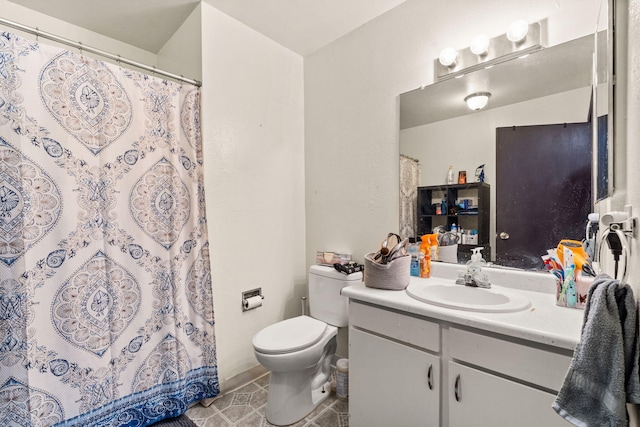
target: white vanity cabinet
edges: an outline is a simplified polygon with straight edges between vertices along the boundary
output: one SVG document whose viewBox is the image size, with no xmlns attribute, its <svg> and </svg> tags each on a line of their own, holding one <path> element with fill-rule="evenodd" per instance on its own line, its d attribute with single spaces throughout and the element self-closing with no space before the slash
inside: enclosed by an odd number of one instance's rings
<svg viewBox="0 0 640 427">
<path fill-rule="evenodd" d="M 419 426 L 440 427 L 441 362 L 439 356 L 431 353 L 439 351 L 439 327 L 436 323 L 352 302 L 350 306 L 350 347 L 349 398 L 350 426 L 401 426 L 406 427 Z M 399 337 L 401 341 L 390 338 L 394 336 Z M 356 329 L 366 326 L 366 330 Z"/>
<path fill-rule="evenodd" d="M 546 392 L 494 375 L 453 362 L 449 362 L 449 388 L 448 411 L 450 427 L 489 427 L 504 426 L 537 427 L 568 426 L 567 422 L 553 411 L 551 405 L 556 395 Z"/>
<path fill-rule="evenodd" d="M 440 423 L 440 358 L 420 350 L 359 330 L 354 330 L 349 338 L 353 341 L 350 348 L 350 426 L 429 426 L 438 427 Z"/>
<path fill-rule="evenodd" d="M 481 427 L 510 426 L 531 427 L 546 426 L 568 426 L 567 422 L 555 413 L 551 406 L 561 386 L 571 361 L 571 352 L 547 346 L 543 346 L 516 339 L 503 339 L 450 326 L 445 334 L 449 353 L 448 370 L 448 403 L 449 427 L 477 426 Z"/>
<path fill-rule="evenodd" d="M 350 300 L 350 426 L 355 427 L 397 426 L 490 427 L 568 426 L 567 422 L 553 411 L 551 405 L 563 381 L 571 360 L 571 351 L 461 326 L 454 323 L 428 319 L 399 311 Z"/>
</svg>

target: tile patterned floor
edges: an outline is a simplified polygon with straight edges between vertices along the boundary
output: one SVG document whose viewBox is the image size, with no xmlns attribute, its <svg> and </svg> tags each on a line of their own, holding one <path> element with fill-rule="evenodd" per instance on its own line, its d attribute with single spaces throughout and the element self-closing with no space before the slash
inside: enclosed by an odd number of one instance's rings
<svg viewBox="0 0 640 427">
<path fill-rule="evenodd" d="M 215 400 L 210 406 L 206 408 L 198 404 L 190 408 L 186 413 L 187 417 L 200 427 L 260 427 L 273 426 L 266 420 L 265 415 L 269 381 L 269 373 L 236 390 L 229 392 Z M 333 393 L 329 398 L 304 419 L 293 425 L 293 427 L 348 427 L 349 423 L 348 412 L 348 402 L 338 400 Z"/>
</svg>

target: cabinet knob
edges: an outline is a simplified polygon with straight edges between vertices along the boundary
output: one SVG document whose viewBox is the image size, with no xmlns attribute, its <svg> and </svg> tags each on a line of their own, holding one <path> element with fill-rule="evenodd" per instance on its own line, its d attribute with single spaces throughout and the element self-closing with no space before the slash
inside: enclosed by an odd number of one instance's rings
<svg viewBox="0 0 640 427">
<path fill-rule="evenodd" d="M 433 390 L 433 366 L 434 365 L 430 364 L 428 369 L 427 378 L 427 383 L 429 390 Z"/>
<path fill-rule="evenodd" d="M 455 400 L 460 403 L 461 397 L 461 379 L 459 373 L 456 377 L 454 387 L 454 392 Z"/>
<path fill-rule="evenodd" d="M 510 237 L 508 233 L 504 231 L 499 234 L 500 239 L 504 240 L 508 240 Z"/>
</svg>

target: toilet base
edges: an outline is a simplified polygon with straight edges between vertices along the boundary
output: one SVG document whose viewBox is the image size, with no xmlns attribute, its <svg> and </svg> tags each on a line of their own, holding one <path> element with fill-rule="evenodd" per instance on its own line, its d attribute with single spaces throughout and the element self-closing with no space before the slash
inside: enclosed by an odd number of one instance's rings
<svg viewBox="0 0 640 427">
<path fill-rule="evenodd" d="M 270 378 L 266 416 L 268 422 L 278 426 L 286 426 L 296 423 L 305 417 L 330 396 L 331 388 L 329 377 L 326 372 L 320 372 L 314 377 L 310 377 L 308 372 L 287 373 L 285 374 L 272 372 Z M 315 383 L 319 385 L 314 388 Z"/>
<path fill-rule="evenodd" d="M 331 360 L 336 351 L 337 345 L 336 335 L 338 330 L 335 326 L 325 324 L 324 331 L 322 336 L 310 346 L 293 352 L 277 353 L 264 353 L 257 350 L 254 345 L 256 359 L 271 372 L 267 401 L 266 418 L 272 425 L 285 426 L 293 424 L 301 420 L 311 412 L 330 395 Z"/>
</svg>

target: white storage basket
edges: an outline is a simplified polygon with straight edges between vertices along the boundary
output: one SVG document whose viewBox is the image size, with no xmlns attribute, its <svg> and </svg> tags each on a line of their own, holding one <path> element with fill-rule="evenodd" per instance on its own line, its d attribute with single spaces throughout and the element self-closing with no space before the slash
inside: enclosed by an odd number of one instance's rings
<svg viewBox="0 0 640 427">
<path fill-rule="evenodd" d="M 365 256 L 364 282 L 367 287 L 392 290 L 403 290 L 409 285 L 410 279 L 410 268 L 411 256 L 407 255 L 396 258 L 387 264 L 381 264 L 374 261 L 374 257 L 377 253 L 370 253 Z"/>
</svg>

